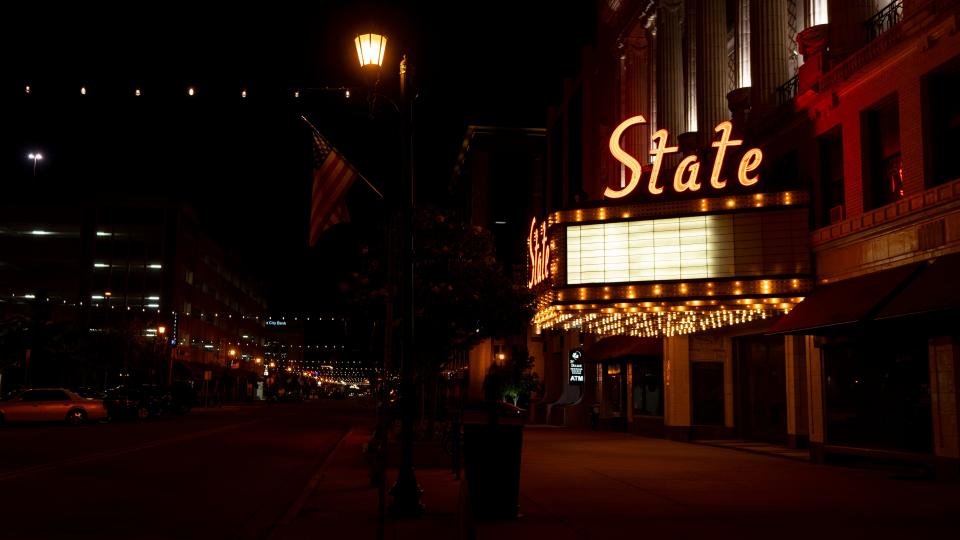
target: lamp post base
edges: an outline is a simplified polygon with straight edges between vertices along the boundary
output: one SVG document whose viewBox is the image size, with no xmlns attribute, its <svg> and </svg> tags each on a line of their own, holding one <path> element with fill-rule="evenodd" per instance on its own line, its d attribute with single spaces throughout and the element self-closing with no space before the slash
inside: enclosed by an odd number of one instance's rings
<svg viewBox="0 0 960 540">
<path fill-rule="evenodd" d="M 390 495 L 394 498 L 390 507 L 390 515 L 394 518 L 415 518 L 421 516 L 425 511 L 425 506 L 419 501 L 423 491 L 417 482 L 414 472 L 412 468 L 400 468 L 397 481 L 390 490 Z"/>
</svg>

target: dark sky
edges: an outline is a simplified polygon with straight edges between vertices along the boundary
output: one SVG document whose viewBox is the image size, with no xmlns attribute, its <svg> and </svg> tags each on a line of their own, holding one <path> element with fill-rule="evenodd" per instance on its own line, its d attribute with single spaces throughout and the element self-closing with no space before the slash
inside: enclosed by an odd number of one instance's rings
<svg viewBox="0 0 960 540">
<path fill-rule="evenodd" d="M 467 124 L 543 126 L 546 105 L 557 100 L 563 76 L 575 72 L 580 46 L 593 30 L 591 2 L 499 1 L 480 2 L 355 2 L 327 1 L 206 6 L 159 2 L 103 6 L 38 2 L 5 14 L 0 23 L 0 56 L 5 74 L 0 89 L 3 146 L 0 153 L 4 203 L 46 199 L 56 193 L 69 202 L 106 193 L 139 193 L 188 201 L 199 208 L 202 218 L 222 241 L 241 252 L 254 270 L 271 284 L 276 306 L 299 308 L 290 296 L 310 274 L 306 237 L 311 160 L 309 136 L 298 116 L 305 113 L 372 182 L 384 186 L 395 180 L 398 167 L 396 117 L 382 100 L 373 119 L 369 117 L 352 39 L 356 32 L 376 28 L 391 37 L 379 88 L 386 95 L 397 96 L 397 66 L 402 49 L 412 59 L 418 92 L 417 119 L 418 189 L 425 194 L 447 181 Z M 356 221 L 369 209 L 378 210 L 374 197 L 355 184 L 350 197 Z M 347 101 L 340 92 L 303 91 L 297 102 L 289 94 L 295 88 L 342 87 L 360 88 Z M 47 157 L 34 180 L 25 154 L 40 148 Z M 194 99 L 185 94 L 190 85 L 198 90 Z M 132 97 L 138 86 L 144 95 Z"/>
</svg>

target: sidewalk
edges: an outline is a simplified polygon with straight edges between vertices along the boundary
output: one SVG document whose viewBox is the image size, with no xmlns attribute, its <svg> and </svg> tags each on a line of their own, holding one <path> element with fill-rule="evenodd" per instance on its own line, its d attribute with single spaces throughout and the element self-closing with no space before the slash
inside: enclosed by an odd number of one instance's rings
<svg viewBox="0 0 960 540">
<path fill-rule="evenodd" d="M 370 439 L 371 429 L 360 429 L 349 433 L 329 457 L 319 473 L 315 487 L 294 515 L 286 516 L 272 533 L 269 540 L 292 540 L 326 538 L 351 538 L 359 540 L 378 538 L 378 489 L 370 486 L 370 468 L 363 451 L 363 445 Z M 394 520 L 388 517 L 385 523 L 384 538 L 390 540 L 454 539 L 458 533 L 458 507 L 460 483 L 448 469 L 418 468 L 416 472 L 418 481 L 425 491 L 422 501 L 426 506 L 426 513 L 418 519 Z M 387 486 L 392 486 L 396 479 L 396 469 L 389 469 Z M 391 498 L 388 493 L 385 500 L 388 506 Z"/>
<path fill-rule="evenodd" d="M 529 426 L 525 429 L 520 501 L 522 516 L 515 520 L 472 524 L 476 540 L 547 539 L 607 539 L 627 533 L 630 537 L 662 537 L 757 538 L 779 537 L 910 538 L 955 535 L 960 531 L 960 486 L 893 479 L 882 471 L 825 466 L 725 448 L 639 437 L 626 434 Z M 369 487 L 368 468 L 361 451 L 369 433 L 352 432 L 331 456 L 318 483 L 297 515 L 275 529 L 272 539 L 331 538 L 343 536 L 359 540 L 377 538 L 377 490 Z M 420 520 L 387 521 L 385 539 L 458 539 L 467 537 L 458 508 L 461 486 L 446 469 L 417 469 L 417 477 L 424 489 L 427 512 Z M 389 486 L 396 477 L 391 470 Z"/>
</svg>

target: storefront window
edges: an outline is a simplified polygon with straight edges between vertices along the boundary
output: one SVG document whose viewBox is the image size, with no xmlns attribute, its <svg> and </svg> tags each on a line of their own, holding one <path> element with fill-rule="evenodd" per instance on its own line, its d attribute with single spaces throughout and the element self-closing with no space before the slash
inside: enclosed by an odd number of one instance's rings
<svg viewBox="0 0 960 540">
<path fill-rule="evenodd" d="M 828 443 L 860 447 L 920 452 L 932 452 L 932 422 L 926 340 L 921 338 L 908 339 L 899 333 L 894 339 L 876 335 L 854 341 L 831 344 L 824 348 L 826 408 L 826 431 Z"/>
<path fill-rule="evenodd" d="M 634 415 L 647 416 L 663 416 L 663 378 L 662 359 L 655 358 L 637 361 L 633 363 L 633 403 Z"/>
</svg>

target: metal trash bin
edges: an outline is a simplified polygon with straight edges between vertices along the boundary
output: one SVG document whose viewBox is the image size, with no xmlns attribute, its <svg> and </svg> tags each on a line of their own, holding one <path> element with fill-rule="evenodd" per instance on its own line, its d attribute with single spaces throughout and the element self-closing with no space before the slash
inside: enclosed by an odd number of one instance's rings
<svg viewBox="0 0 960 540">
<path fill-rule="evenodd" d="M 465 411 L 463 420 L 464 446 L 464 465 L 471 511 L 474 518 L 482 520 L 517 518 L 519 511 L 519 492 L 524 410 L 507 403 L 485 403 L 482 407 Z"/>
</svg>

